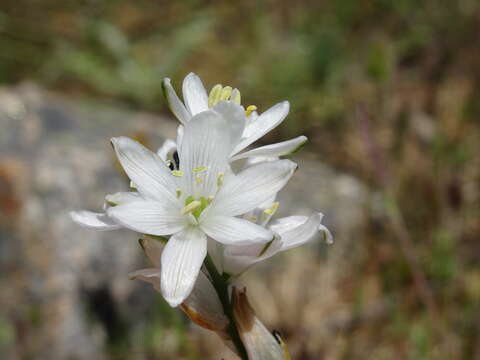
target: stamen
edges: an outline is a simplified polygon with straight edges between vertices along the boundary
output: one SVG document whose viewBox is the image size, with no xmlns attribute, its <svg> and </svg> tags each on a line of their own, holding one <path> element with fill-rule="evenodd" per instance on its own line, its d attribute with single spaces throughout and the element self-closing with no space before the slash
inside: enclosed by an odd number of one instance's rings
<svg viewBox="0 0 480 360">
<path fill-rule="evenodd" d="M 228 86 L 227 86 L 223 88 L 220 95 L 220 100 L 224 100 L 225 101 L 229 100 L 232 93 L 232 87 Z"/>
<path fill-rule="evenodd" d="M 239 90 L 235 88 L 232 92 L 231 97 L 230 95 L 230 100 L 237 104 L 241 105 L 241 95 Z"/>
<path fill-rule="evenodd" d="M 185 206 L 183 207 L 181 211 L 181 215 L 185 215 L 194 211 L 200 207 L 202 206 L 201 202 L 197 200 L 194 200 L 190 202 Z"/>
<path fill-rule="evenodd" d="M 194 173 L 201 173 L 206 171 L 207 170 L 207 166 L 198 166 L 200 167 L 195 167 L 193 170 Z"/>
<path fill-rule="evenodd" d="M 209 204 L 214 200 L 214 196 L 208 196 L 207 201 L 208 205 Z"/>
<path fill-rule="evenodd" d="M 224 177 L 224 173 L 219 173 L 217 176 L 217 187 L 221 187 L 223 185 Z"/>
<path fill-rule="evenodd" d="M 276 212 L 279 206 L 279 202 L 275 202 L 270 206 L 271 207 L 264 210 L 264 213 L 271 216 Z"/>
<path fill-rule="evenodd" d="M 220 99 L 220 96 L 223 88 L 221 84 L 217 84 L 211 89 L 208 100 L 208 104 L 209 108 L 210 108 L 217 104 Z"/>
<path fill-rule="evenodd" d="M 245 113 L 245 114 L 248 118 L 252 112 L 257 110 L 257 107 L 254 105 L 250 105 L 246 108 Z"/>
<path fill-rule="evenodd" d="M 201 184 L 203 182 L 203 178 L 201 176 L 197 176 L 195 177 L 195 181 L 197 184 Z"/>
<path fill-rule="evenodd" d="M 176 193 L 177 198 L 180 198 L 182 193 L 182 192 L 179 188 L 178 190 L 177 188 Z"/>
<path fill-rule="evenodd" d="M 256 218 L 258 217 L 253 216 L 250 216 L 246 217 L 246 220 L 250 221 L 254 223 L 256 223 L 258 219 Z"/>
<path fill-rule="evenodd" d="M 132 182 L 134 181 L 130 181 L 130 185 L 129 183 L 130 188 L 135 189 L 136 189 L 136 185 Z"/>
<path fill-rule="evenodd" d="M 172 175 L 173 175 L 177 177 L 182 177 L 184 174 L 184 172 L 179 170 L 174 170 L 172 171 Z"/>
</svg>

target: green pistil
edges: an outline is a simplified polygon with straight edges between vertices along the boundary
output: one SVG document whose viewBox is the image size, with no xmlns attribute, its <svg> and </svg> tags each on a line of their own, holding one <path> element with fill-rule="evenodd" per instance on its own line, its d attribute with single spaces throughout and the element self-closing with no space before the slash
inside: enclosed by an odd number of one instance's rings
<svg viewBox="0 0 480 360">
<path fill-rule="evenodd" d="M 192 211 L 191 212 L 195 217 L 198 220 L 203 210 L 209 205 L 209 201 L 205 197 L 201 197 L 197 200 L 200 202 L 200 206 L 197 207 Z M 185 201 L 185 206 L 187 206 L 194 201 L 195 201 L 194 197 L 191 195 L 187 197 Z"/>
</svg>

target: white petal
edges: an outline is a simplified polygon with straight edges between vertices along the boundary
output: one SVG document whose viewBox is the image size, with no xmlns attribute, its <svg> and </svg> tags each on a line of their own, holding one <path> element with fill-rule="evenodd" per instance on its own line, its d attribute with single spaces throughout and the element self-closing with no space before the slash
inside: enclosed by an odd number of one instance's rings
<svg viewBox="0 0 480 360">
<path fill-rule="evenodd" d="M 237 176 L 230 178 L 228 182 L 226 181 L 211 205 L 211 211 L 218 214 L 233 216 L 240 215 L 252 210 L 275 195 L 288 181 L 297 167 L 295 163 L 289 160 L 280 160 L 276 161 L 258 164 L 241 171 Z"/>
<path fill-rule="evenodd" d="M 250 121 L 247 125 L 243 134 L 244 139 L 237 145 L 232 155 L 237 153 L 260 138 L 280 124 L 288 114 L 289 110 L 289 104 L 287 100 L 283 102 L 275 105 L 263 113 L 254 120 Z"/>
<path fill-rule="evenodd" d="M 180 163 L 180 170 L 184 172 L 184 176 L 180 178 L 183 183 L 182 189 L 187 195 L 192 195 L 197 199 L 202 196 L 207 197 L 216 194 L 218 173 L 225 172 L 228 165 L 228 154 L 231 147 L 229 130 L 226 120 L 216 112 L 212 111 L 205 111 L 193 117 L 191 121 L 185 125 L 184 133 L 180 153 L 179 151 Z M 205 169 L 196 173 L 194 169 L 203 168 Z M 199 177 L 202 181 L 197 181 Z"/>
<path fill-rule="evenodd" d="M 267 242 L 273 238 L 273 233 L 266 229 L 247 220 L 221 215 L 217 215 L 215 216 L 205 216 L 200 225 L 203 231 L 204 231 L 215 240 L 224 244 L 246 244 L 256 242 Z"/>
<path fill-rule="evenodd" d="M 106 203 L 106 207 L 119 205 L 134 201 L 139 201 L 143 200 L 143 199 L 138 192 L 134 191 L 132 192 L 119 192 L 112 194 L 110 194 L 106 195 L 105 199 Z"/>
<path fill-rule="evenodd" d="M 184 124 L 190 120 L 191 116 L 190 112 L 186 108 L 177 95 L 171 84 L 171 80 L 169 78 L 165 78 L 162 82 L 162 86 L 163 94 L 171 111 L 180 122 Z"/>
<path fill-rule="evenodd" d="M 140 193 L 147 198 L 155 199 L 164 202 L 168 202 L 170 206 L 178 206 L 178 202 L 176 198 L 175 191 L 177 187 L 174 177 L 164 163 L 157 154 L 153 153 L 137 142 L 125 137 L 111 138 L 111 140 L 119 160 L 128 176 L 133 182 Z"/>
<path fill-rule="evenodd" d="M 225 329 L 229 322 L 228 318 L 225 316 L 223 307 L 213 285 L 204 273 L 200 271 L 192 292 L 182 304 L 182 310 L 197 324 L 212 331 L 220 331 Z"/>
<path fill-rule="evenodd" d="M 184 130 L 184 126 L 180 125 L 177 129 L 177 137 L 176 141 L 177 147 L 177 151 L 180 151 L 181 146 L 183 138 Z"/>
<path fill-rule="evenodd" d="M 334 240 L 332 235 L 328 228 L 322 224 L 318 227 L 318 231 L 322 234 L 322 238 L 326 243 L 327 244 L 333 244 Z"/>
<path fill-rule="evenodd" d="M 170 139 L 166 139 L 162 145 L 157 151 L 158 156 L 164 161 L 164 162 L 168 160 L 168 153 L 172 153 L 176 150 L 177 146 L 176 142 Z"/>
<path fill-rule="evenodd" d="M 245 128 L 246 119 L 245 112 L 243 107 L 233 102 L 229 101 L 221 101 L 211 109 L 218 113 L 227 121 L 230 131 L 230 143 L 232 149 L 237 145 L 241 138 Z"/>
<path fill-rule="evenodd" d="M 278 232 L 281 237 L 283 245 L 282 246 L 282 251 L 290 249 L 301 245 L 305 243 L 314 238 L 314 237 L 319 231 L 319 227 L 321 224 L 322 214 L 316 213 L 308 217 L 306 221 L 294 227 L 289 230 L 285 231 L 285 227 Z M 271 228 L 273 229 L 276 227 L 272 224 Z M 276 228 L 279 230 L 279 227 Z"/>
<path fill-rule="evenodd" d="M 232 161 L 253 156 L 258 157 L 278 157 L 288 155 L 293 153 L 303 146 L 303 144 L 307 141 L 307 137 L 303 136 L 299 136 L 299 137 L 286 141 L 256 148 L 237 155 L 232 158 Z"/>
<path fill-rule="evenodd" d="M 289 216 L 287 217 L 279 218 L 275 220 L 270 224 L 269 228 L 273 231 L 279 234 L 280 236 L 286 232 L 291 230 L 303 224 L 307 221 L 309 217 L 307 216 Z"/>
<path fill-rule="evenodd" d="M 161 203 L 156 201 L 138 201 L 108 208 L 107 214 L 119 223 L 128 228 L 144 234 L 160 235 L 168 235 L 180 231 L 186 227 L 186 217 L 181 216 L 179 212 L 175 211 L 173 212 Z"/>
<path fill-rule="evenodd" d="M 268 259 L 280 251 L 282 247 L 282 242 L 280 237 L 275 237 L 272 241 L 266 244 L 239 246 L 234 245 L 226 246 L 224 254 L 224 272 L 233 275 L 238 276 L 250 268 L 250 267 L 259 262 Z"/>
<path fill-rule="evenodd" d="M 165 246 L 161 259 L 162 270 L 161 279 L 161 286 L 162 294 L 166 300 L 173 308 L 180 304 L 190 295 L 207 252 L 207 242 L 205 234 L 196 227 L 190 227 L 183 231 L 175 234 L 171 237 Z"/>
<path fill-rule="evenodd" d="M 155 290 L 159 292 L 161 291 L 160 286 L 160 282 L 161 270 L 158 268 L 146 268 L 148 269 L 143 269 L 133 272 L 129 274 L 129 278 L 133 280 L 136 279 L 149 283 L 153 286 Z"/>
<path fill-rule="evenodd" d="M 203 111 L 208 110 L 208 96 L 206 91 L 200 79 L 197 75 L 193 73 L 189 73 L 185 78 L 183 82 L 183 96 L 185 104 L 191 115 L 193 116 Z"/>
<path fill-rule="evenodd" d="M 89 211 L 73 211 L 69 213 L 73 221 L 82 226 L 90 228 L 101 231 L 112 230 L 118 229 L 122 227 L 112 219 L 104 213 L 97 213 Z"/>
</svg>

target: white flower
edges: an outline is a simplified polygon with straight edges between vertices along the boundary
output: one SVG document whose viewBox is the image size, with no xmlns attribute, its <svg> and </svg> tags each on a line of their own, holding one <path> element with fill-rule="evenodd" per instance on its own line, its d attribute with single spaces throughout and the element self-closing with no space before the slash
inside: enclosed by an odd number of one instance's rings
<svg viewBox="0 0 480 360">
<path fill-rule="evenodd" d="M 276 127 L 284 120 L 289 111 L 289 102 L 285 101 L 275 105 L 259 115 L 256 113 L 256 106 L 251 105 L 244 111 L 247 116 L 245 126 L 241 134 L 240 141 L 231 148 L 229 155 L 231 161 L 254 156 L 275 156 L 275 157 L 287 155 L 297 151 L 308 139 L 304 136 L 300 136 L 293 139 L 274 144 L 259 147 L 248 151 L 241 152 L 247 147 Z M 199 77 L 195 73 L 190 73 L 184 79 L 182 88 L 184 103 L 180 100 L 172 86 L 169 78 L 163 79 L 163 85 L 164 95 L 171 110 L 184 127 L 197 114 L 216 106 L 219 102 L 228 101 L 240 104 L 241 100 L 240 92 L 228 86 L 224 87 L 219 84 L 214 86 L 208 95 Z M 180 125 L 177 144 L 180 144 L 183 130 Z M 228 118 L 227 120 L 231 121 L 235 119 Z"/>
<path fill-rule="evenodd" d="M 259 262 L 267 259 L 280 252 L 300 246 L 313 239 L 319 233 L 328 244 L 333 242 L 332 236 L 328 229 L 321 223 L 323 216 L 321 213 L 314 213 L 308 217 L 306 216 L 291 216 L 277 219 L 270 224 L 268 223 L 278 207 L 279 202 L 274 202 L 269 206 L 261 206 L 245 216 L 246 219 L 266 227 L 275 234 L 274 239 L 266 244 L 262 244 L 254 243 L 246 245 L 237 245 L 233 244 L 225 246 L 222 259 L 223 267 L 223 271 L 231 275 L 238 276 L 242 274 L 252 266 Z"/>
<path fill-rule="evenodd" d="M 233 102 L 221 102 L 209 110 L 198 113 L 184 126 L 183 138 L 178 149 L 179 168 L 170 169 L 160 157 L 133 140 L 123 137 L 111 139 L 121 165 L 138 191 L 139 196 L 119 195 L 120 201 L 106 207 L 107 217 L 97 213 L 94 224 L 84 213 L 73 213 L 72 217 L 86 225 L 105 229 L 119 224 L 140 233 L 160 236 L 171 235 L 161 256 L 161 292 L 171 306 L 178 306 L 190 294 L 207 252 L 207 236 L 223 244 L 248 244 L 254 242 L 266 243 L 273 238 L 273 232 L 252 222 L 236 217 L 251 211 L 280 190 L 293 174 L 296 164 L 288 160 L 280 160 L 251 166 L 237 174 L 231 172 L 228 162 L 228 155 L 239 142 L 245 126 L 245 116 L 242 108 Z"/>
</svg>

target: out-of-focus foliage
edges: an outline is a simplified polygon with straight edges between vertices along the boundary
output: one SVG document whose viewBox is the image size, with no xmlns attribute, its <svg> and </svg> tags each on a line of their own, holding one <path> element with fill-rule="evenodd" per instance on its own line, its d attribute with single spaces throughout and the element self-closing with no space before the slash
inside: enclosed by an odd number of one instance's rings
<svg viewBox="0 0 480 360">
<path fill-rule="evenodd" d="M 478 235 L 480 231 L 480 45 L 480 2 L 473 0 L 448 1 L 428 0 L 251 1 L 225 2 L 193 1 L 114 1 L 2 0 L 0 7 L 0 82 L 5 83 L 33 80 L 49 88 L 72 94 L 120 100 L 142 109 L 164 111 L 160 86 L 161 77 L 170 76 L 179 87 L 179 81 L 189 71 L 197 72 L 209 87 L 219 81 L 241 89 L 245 105 L 252 103 L 261 109 L 287 98 L 293 106 L 289 118 L 271 137 L 283 138 L 304 133 L 310 137 L 309 150 L 334 167 L 353 174 L 372 188 L 372 205 L 368 225 L 355 241 L 365 244 L 369 254 L 359 254 L 358 263 L 351 264 L 338 283 L 342 302 L 359 313 L 360 320 L 342 329 L 335 346 L 337 358 L 368 358 L 363 348 L 376 349 L 375 358 L 424 358 L 469 359 L 480 356 L 480 288 L 480 244 Z M 320 349 L 303 344 L 294 323 L 279 319 L 277 324 L 300 359 L 317 359 L 331 352 L 326 344 Z M 362 312 L 370 298 L 394 299 L 396 304 L 386 321 L 372 321 Z M 166 327 L 176 328 L 175 351 L 185 354 L 195 353 L 184 340 L 184 324 L 169 315 Z M 166 330 L 153 324 L 146 332 L 145 348 L 160 359 L 163 350 L 156 347 Z M 11 327 L 0 318 L 0 345 L 13 339 Z"/>
</svg>

